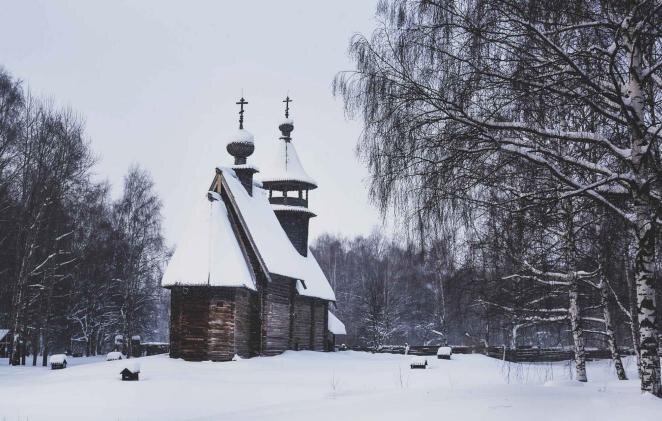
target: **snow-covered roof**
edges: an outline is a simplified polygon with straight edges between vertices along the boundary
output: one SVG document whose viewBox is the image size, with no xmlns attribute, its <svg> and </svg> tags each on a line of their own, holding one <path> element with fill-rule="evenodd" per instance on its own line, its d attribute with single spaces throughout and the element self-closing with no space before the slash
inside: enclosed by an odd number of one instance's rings
<svg viewBox="0 0 662 421">
<path fill-rule="evenodd" d="M 346 335 L 346 329 L 344 324 L 330 311 L 328 311 L 328 329 L 332 334 L 337 335 Z"/>
<path fill-rule="evenodd" d="M 294 123 L 293 119 L 289 118 L 285 118 L 281 121 L 280 125 L 285 125 L 285 124 L 289 125 L 293 125 Z"/>
<path fill-rule="evenodd" d="M 274 213 L 268 200 L 268 194 L 265 190 L 255 186 L 251 197 L 247 192 L 231 168 L 219 167 L 225 181 L 253 240 L 268 272 L 301 280 L 306 288 L 298 288 L 299 294 L 328 300 L 335 301 L 335 294 L 314 256 L 309 249 L 306 257 L 299 254 L 290 241 Z"/>
<path fill-rule="evenodd" d="M 66 360 L 66 355 L 64 354 L 54 354 L 49 357 L 49 364 L 63 364 Z"/>
<path fill-rule="evenodd" d="M 138 361 L 132 360 L 128 360 L 124 365 L 124 367 L 122 371 L 125 369 L 132 373 L 140 373 L 140 364 Z"/>
<path fill-rule="evenodd" d="M 230 223 L 226 207 L 218 194 L 214 192 L 208 192 L 210 199 L 206 197 L 200 197 L 199 202 L 194 204 L 194 210 L 184 235 L 169 263 L 162 279 L 162 286 L 188 285 L 246 287 L 255 290 L 255 285 L 252 274 Z"/>
<path fill-rule="evenodd" d="M 313 216 L 316 216 L 314 212 L 307 208 L 308 207 L 293 205 L 280 205 L 276 204 L 271 206 L 274 211 L 281 211 L 298 212 L 310 214 Z"/>
<path fill-rule="evenodd" d="M 316 181 L 309 176 L 304 170 L 294 146 L 291 142 L 279 141 L 278 150 L 275 156 L 275 162 L 269 174 L 262 178 L 262 182 L 272 182 L 297 181 L 316 186 Z"/>
<path fill-rule="evenodd" d="M 411 364 L 416 365 L 427 365 L 427 358 L 424 356 L 413 356 L 411 360 Z"/>
<path fill-rule="evenodd" d="M 259 168 L 254 165 L 250 164 L 238 164 L 232 166 L 232 169 L 237 169 L 239 170 L 244 169 L 248 169 L 252 170 L 256 172 L 259 172 Z"/>
<path fill-rule="evenodd" d="M 9 330 L 10 329 L 0 329 L 0 340 L 4 339 L 7 334 L 8 334 Z"/>
<path fill-rule="evenodd" d="M 254 143 L 254 136 L 249 132 L 243 129 L 239 129 L 229 138 L 228 143 L 234 143 L 232 142 L 241 143 Z"/>
<path fill-rule="evenodd" d="M 438 348 L 437 355 L 445 356 L 449 356 L 452 355 L 452 348 L 447 346 L 443 346 Z"/>
</svg>

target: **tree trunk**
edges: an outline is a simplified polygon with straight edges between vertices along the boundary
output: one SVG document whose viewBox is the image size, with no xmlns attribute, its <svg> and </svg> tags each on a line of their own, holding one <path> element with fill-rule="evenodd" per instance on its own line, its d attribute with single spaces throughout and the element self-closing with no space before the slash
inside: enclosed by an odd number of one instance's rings
<svg viewBox="0 0 662 421">
<path fill-rule="evenodd" d="M 39 342 L 38 335 L 35 334 L 31 341 L 32 362 L 32 366 L 36 366 L 37 364 L 39 346 Z"/>
<path fill-rule="evenodd" d="M 640 366 L 640 347 L 639 326 L 637 318 L 636 287 L 632 281 L 629 273 L 630 265 L 630 261 L 627 257 L 624 264 L 624 270 L 626 282 L 628 290 L 628 301 L 630 314 L 629 314 L 631 323 L 630 323 L 632 339 L 632 343 L 637 360 L 638 375 L 641 379 Z"/>
<path fill-rule="evenodd" d="M 577 380 L 581 382 L 587 382 L 584 339 L 583 330 L 581 324 L 581 320 L 579 302 L 579 286 L 576 277 L 573 275 L 569 289 L 569 318 L 571 323 L 571 327 L 574 345 L 576 373 Z"/>
<path fill-rule="evenodd" d="M 48 345 L 47 345 L 45 341 L 44 345 L 42 359 L 42 366 L 46 367 L 48 359 L 49 351 Z"/>
<path fill-rule="evenodd" d="M 660 376 L 660 358 L 658 352 L 659 347 L 656 322 L 656 294 L 654 272 L 655 240 L 654 214 L 646 204 L 639 204 L 636 208 L 636 224 L 635 231 L 637 242 L 635 262 L 635 279 L 637 302 L 637 318 L 640 341 L 640 362 L 641 390 L 662 398 L 662 390 Z"/>
<path fill-rule="evenodd" d="M 613 324 L 609 307 L 607 284 L 603 278 L 600 283 L 601 304 L 603 308 L 603 315 L 605 323 L 605 328 L 607 335 L 607 341 L 618 379 L 621 380 L 628 380 L 616 344 Z"/>
</svg>

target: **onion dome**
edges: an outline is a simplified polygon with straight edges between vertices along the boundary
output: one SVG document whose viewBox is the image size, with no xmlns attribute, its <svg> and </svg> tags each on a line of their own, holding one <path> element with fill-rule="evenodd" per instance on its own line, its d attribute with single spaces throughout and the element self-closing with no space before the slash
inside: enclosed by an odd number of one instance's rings
<svg viewBox="0 0 662 421">
<path fill-rule="evenodd" d="M 287 117 L 279 124 L 279 129 L 282 133 L 283 138 L 286 138 L 283 140 L 290 141 L 291 139 L 290 135 L 294 128 L 294 124 L 293 120 Z"/>
<path fill-rule="evenodd" d="M 249 132 L 243 129 L 239 129 L 230 139 L 226 146 L 227 152 L 235 158 L 235 164 L 245 164 L 247 157 L 253 154 L 255 148 L 253 135 Z"/>
</svg>

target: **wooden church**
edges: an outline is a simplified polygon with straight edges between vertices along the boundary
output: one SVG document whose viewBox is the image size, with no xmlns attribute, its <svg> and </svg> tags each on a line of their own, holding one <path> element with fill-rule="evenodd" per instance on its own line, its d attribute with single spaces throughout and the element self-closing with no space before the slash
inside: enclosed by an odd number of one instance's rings
<svg viewBox="0 0 662 421">
<path fill-rule="evenodd" d="M 331 350 L 334 335 L 345 328 L 329 311 L 329 304 L 335 301 L 334 292 L 315 258 L 308 247 L 309 220 L 316 215 L 308 209 L 308 193 L 318 186 L 304 170 L 292 142 L 293 121 L 289 117 L 289 96 L 285 101 L 286 107 L 285 118 L 279 126 L 281 133 L 274 172 L 259 182 L 253 179 L 258 169 L 246 161 L 254 151 L 254 137 L 243 128 L 245 99 L 240 99 L 239 129 L 227 144 L 227 151 L 234 159 L 234 166 L 217 168 L 209 190 L 194 207 L 194 214 L 164 274 L 161 285 L 171 290 L 170 357 L 188 360 L 228 361 L 235 356 L 275 355 L 287 350 Z"/>
</svg>

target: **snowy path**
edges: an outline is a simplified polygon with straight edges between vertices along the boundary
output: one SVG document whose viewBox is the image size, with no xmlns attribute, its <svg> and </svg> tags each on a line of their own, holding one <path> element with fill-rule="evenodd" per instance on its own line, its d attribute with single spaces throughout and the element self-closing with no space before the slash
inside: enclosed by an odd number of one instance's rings
<svg viewBox="0 0 662 421">
<path fill-rule="evenodd" d="M 456 355 L 452 361 L 429 359 L 431 366 L 426 370 L 409 370 L 409 356 L 349 352 L 335 353 L 289 352 L 279 357 L 257 358 L 230 363 L 191 363 L 160 356 L 141 358 L 141 380 L 137 382 L 120 382 L 119 377 L 122 361 L 107 362 L 97 359 L 81 359 L 65 370 L 52 371 L 44 368 L 0 366 L 0 417 L 3 421 L 26 420 L 204 420 L 414 420 L 446 419 L 465 420 L 554 420 L 575 421 L 634 419 L 635 415 L 662 416 L 662 401 L 639 393 L 637 380 L 622 382 L 615 380 L 608 361 L 589 363 L 589 384 L 583 385 L 569 380 L 570 366 L 566 363 L 544 364 L 510 364 L 478 355 Z M 633 362 L 628 360 L 628 374 L 635 379 Z"/>
</svg>

